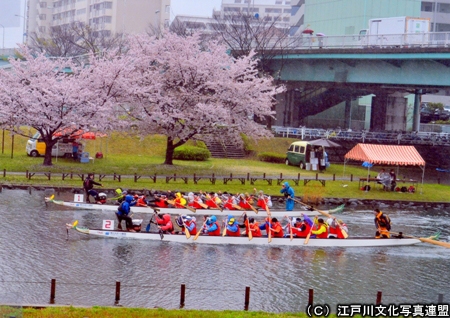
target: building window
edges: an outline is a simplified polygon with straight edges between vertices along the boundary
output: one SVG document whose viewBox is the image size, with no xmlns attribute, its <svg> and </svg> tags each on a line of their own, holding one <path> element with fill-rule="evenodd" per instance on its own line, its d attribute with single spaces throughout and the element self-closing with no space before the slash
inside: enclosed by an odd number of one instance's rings
<svg viewBox="0 0 450 318">
<path fill-rule="evenodd" d="M 87 13 L 86 12 L 86 8 L 81 9 L 77 10 L 76 14 L 79 15 Z"/>
<path fill-rule="evenodd" d="M 224 11 L 227 12 L 240 12 L 240 8 L 238 7 L 224 7 Z"/>
<path fill-rule="evenodd" d="M 241 0 L 234 0 L 234 3 L 241 3 Z"/>
<path fill-rule="evenodd" d="M 46 27 L 44 26 L 40 26 L 39 28 L 39 32 L 44 33 L 46 33 Z"/>
<path fill-rule="evenodd" d="M 267 13 L 280 13 L 280 15 L 282 11 L 280 10 L 282 9 L 275 8 L 266 8 L 265 11 Z"/>
<path fill-rule="evenodd" d="M 105 2 L 104 4 L 104 8 L 107 9 L 112 9 L 113 4 L 111 3 L 113 2 Z"/>
<path fill-rule="evenodd" d="M 169 21 L 170 20 L 166 19 L 164 21 L 164 27 L 167 28 L 169 27 Z"/>
<path fill-rule="evenodd" d="M 39 17 L 40 20 L 46 20 L 46 14 L 40 14 Z"/>
<path fill-rule="evenodd" d="M 283 13 L 286 13 L 291 14 L 291 8 L 287 8 L 289 9 L 283 9 Z"/>
<path fill-rule="evenodd" d="M 276 0 L 275 4 L 279 4 L 278 5 L 282 4 L 282 0 Z"/>
<path fill-rule="evenodd" d="M 104 23 L 112 23 L 112 17 L 110 16 L 105 16 L 103 19 Z"/>
<path fill-rule="evenodd" d="M 442 13 L 450 13 L 450 4 L 448 3 L 438 3 L 438 11 Z"/>
<path fill-rule="evenodd" d="M 170 13 L 170 5 L 166 5 L 165 8 L 165 13 Z"/>
<path fill-rule="evenodd" d="M 39 4 L 40 8 L 47 8 L 47 2 L 40 2 Z"/>
<path fill-rule="evenodd" d="M 426 12 L 433 12 L 434 10 L 434 3 L 432 2 L 424 2 L 424 0 L 421 4 L 421 11 Z"/>
<path fill-rule="evenodd" d="M 291 1 L 285 1 L 285 5 L 291 5 Z"/>
</svg>

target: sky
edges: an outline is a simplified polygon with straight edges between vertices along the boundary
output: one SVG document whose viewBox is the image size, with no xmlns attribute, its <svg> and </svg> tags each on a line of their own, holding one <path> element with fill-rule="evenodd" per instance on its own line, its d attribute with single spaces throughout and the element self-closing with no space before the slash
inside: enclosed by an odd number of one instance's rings
<svg viewBox="0 0 450 318">
<path fill-rule="evenodd" d="M 211 17 L 213 9 L 219 10 L 221 6 L 222 0 L 171 0 L 171 20 L 177 15 L 185 15 L 207 17 Z"/>
<path fill-rule="evenodd" d="M 0 49 L 3 49 L 3 43 L 5 48 L 12 48 L 17 46 L 16 43 L 22 43 L 23 39 L 24 25 L 24 18 L 25 0 L 0 0 Z M 23 16 L 21 17 L 15 15 L 17 15 Z"/>
</svg>

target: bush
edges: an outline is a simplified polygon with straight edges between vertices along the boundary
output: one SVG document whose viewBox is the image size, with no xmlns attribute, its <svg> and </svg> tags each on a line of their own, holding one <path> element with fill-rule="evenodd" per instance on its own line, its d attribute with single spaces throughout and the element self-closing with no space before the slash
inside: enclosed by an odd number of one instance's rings
<svg viewBox="0 0 450 318">
<path fill-rule="evenodd" d="M 271 152 L 266 152 L 258 154 L 258 160 L 266 162 L 275 163 L 284 163 L 285 161 L 286 155 L 282 154 L 275 153 Z"/>
<path fill-rule="evenodd" d="M 200 148 L 204 149 L 208 149 L 207 145 L 204 142 L 200 140 L 196 140 L 195 142 L 194 140 L 194 146 Z"/>
<path fill-rule="evenodd" d="M 255 151 L 251 143 L 251 142 L 250 138 L 246 135 L 242 133 L 240 135 L 243 142 L 244 151 L 246 156 L 250 156 L 250 155 L 254 154 Z"/>
<path fill-rule="evenodd" d="M 178 147 L 174 150 L 174 154 L 173 159 L 182 160 L 204 161 L 208 160 L 209 159 L 211 155 L 209 150 L 198 147 L 192 146 L 183 145 L 183 146 Z"/>
</svg>

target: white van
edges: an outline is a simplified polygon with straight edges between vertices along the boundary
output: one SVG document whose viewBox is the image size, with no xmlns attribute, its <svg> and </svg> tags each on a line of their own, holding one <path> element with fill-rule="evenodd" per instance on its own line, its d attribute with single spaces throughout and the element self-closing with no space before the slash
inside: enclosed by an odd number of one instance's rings
<svg viewBox="0 0 450 318">
<path fill-rule="evenodd" d="M 27 156 L 28 155 L 32 157 L 45 156 L 46 144 L 42 141 L 40 133 L 36 132 L 27 142 L 26 147 Z M 52 149 L 52 156 L 71 158 L 72 156 L 72 152 L 74 139 L 68 139 L 64 138 L 55 144 Z M 83 145 L 79 144 L 79 152 L 82 152 Z"/>
</svg>

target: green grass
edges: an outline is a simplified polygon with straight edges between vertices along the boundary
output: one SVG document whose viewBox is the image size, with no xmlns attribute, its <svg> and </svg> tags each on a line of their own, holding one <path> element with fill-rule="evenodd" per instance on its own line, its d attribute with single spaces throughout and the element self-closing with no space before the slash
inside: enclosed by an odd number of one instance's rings
<svg viewBox="0 0 450 318">
<path fill-rule="evenodd" d="M 284 318 L 297 317 L 304 318 L 309 317 L 303 313 L 271 313 L 247 311 L 219 311 L 179 310 L 151 309 L 133 308 L 122 308 L 100 307 L 85 308 L 65 307 L 49 307 L 44 309 L 24 309 L 23 317 L 26 318 L 82 318 L 86 317 L 93 318 L 120 318 L 124 317 L 131 318 L 151 318 L 155 317 L 174 318 L 235 318 L 264 318 L 268 317 L 279 318 Z M 332 314 L 329 317 L 333 318 L 337 316 Z"/>
<path fill-rule="evenodd" d="M 63 158 L 53 158 L 53 167 L 42 166 L 43 158 L 32 158 L 27 156 L 25 150 L 27 138 L 15 136 L 13 158 L 11 158 L 11 138 L 6 135 L 4 142 L 4 153 L 0 154 L 0 171 L 6 170 L 6 177 L 0 176 L 2 184 L 25 185 L 46 185 L 56 187 L 81 187 L 82 183 L 79 177 L 62 181 L 61 175 L 53 175 L 50 181 L 43 175 L 34 175 L 30 181 L 25 176 L 25 171 L 36 172 L 50 172 L 54 173 L 71 172 L 75 174 L 84 174 L 91 172 L 102 174 L 139 175 L 144 176 L 135 183 L 133 178 L 123 178 L 121 182 L 115 181 L 109 176 L 101 181 L 105 188 L 149 189 L 191 191 L 203 190 L 208 191 L 251 192 L 253 187 L 272 195 L 279 195 L 280 187 L 274 181 L 271 186 L 262 180 L 257 180 L 254 186 L 247 182 L 244 186 L 237 180 L 230 182 L 226 185 L 219 179 L 214 186 L 209 180 L 201 179 L 198 184 L 193 184 L 192 175 L 211 176 L 214 172 L 215 176 L 234 175 L 262 176 L 264 172 L 268 176 L 279 176 L 281 172 L 284 177 L 296 177 L 300 171 L 302 178 L 314 178 L 317 172 L 300 170 L 296 167 L 258 161 L 255 156 L 244 159 L 210 159 L 206 161 L 190 161 L 174 160 L 174 166 L 163 165 L 164 159 L 166 138 L 162 136 L 151 136 L 141 139 L 135 136 L 129 136 L 115 133 L 108 137 L 86 141 L 86 150 L 93 156 L 101 150 L 105 158 L 84 164 Z M 359 177 L 367 176 L 367 170 L 359 165 L 346 165 L 344 174 L 343 164 L 333 164 L 319 177 L 338 178 L 345 177 L 345 180 L 327 180 L 325 188 L 319 182 L 312 182 L 304 186 L 302 182 L 294 188 L 298 197 L 304 194 L 317 197 L 354 198 L 362 199 L 443 202 L 450 202 L 448 194 L 449 186 L 436 184 L 424 184 L 423 193 L 420 194 L 421 185 L 415 194 L 393 192 L 387 192 L 374 189 L 368 192 L 361 191 L 358 187 Z M 256 154 L 268 151 L 283 154 L 294 139 L 282 138 L 275 138 L 268 140 L 262 140 L 257 143 L 253 142 L 252 146 Z M 155 174 L 162 176 L 175 174 L 191 176 L 187 185 L 180 179 L 167 183 L 161 176 L 155 185 L 148 176 Z M 399 176 L 410 177 L 420 175 L 419 168 L 400 168 Z M 8 172 L 23 172 L 17 176 Z M 355 181 L 349 182 L 352 174 Z M 373 177 L 376 172 L 371 171 Z"/>
</svg>

